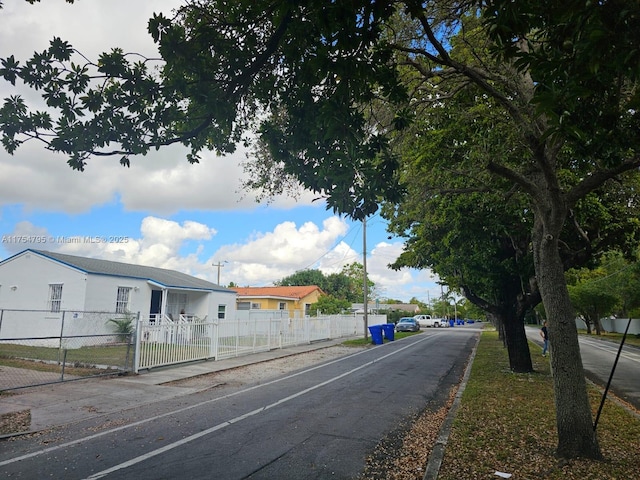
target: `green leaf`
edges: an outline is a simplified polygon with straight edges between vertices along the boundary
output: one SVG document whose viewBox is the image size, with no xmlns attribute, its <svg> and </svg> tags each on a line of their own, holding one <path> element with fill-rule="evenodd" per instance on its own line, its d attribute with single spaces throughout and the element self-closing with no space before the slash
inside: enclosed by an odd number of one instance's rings
<svg viewBox="0 0 640 480">
<path fill-rule="evenodd" d="M 14 56 L 12 55 L 5 59 L 1 59 L 2 68 L 0 68 L 0 74 L 4 79 L 8 81 L 14 86 L 19 72 L 19 62 L 15 60 Z"/>
<path fill-rule="evenodd" d="M 71 45 L 67 42 L 62 40 L 58 37 L 54 37 L 54 39 L 50 41 L 49 53 L 51 57 L 61 62 L 69 61 L 74 50 Z"/>
</svg>

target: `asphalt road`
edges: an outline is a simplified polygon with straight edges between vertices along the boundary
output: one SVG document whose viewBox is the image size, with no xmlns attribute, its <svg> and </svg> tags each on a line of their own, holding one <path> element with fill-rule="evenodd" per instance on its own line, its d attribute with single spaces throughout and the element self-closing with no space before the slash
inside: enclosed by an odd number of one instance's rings
<svg viewBox="0 0 640 480">
<path fill-rule="evenodd" d="M 32 479 L 187 479 L 354 479 L 363 471 L 367 455 L 373 451 L 378 441 L 426 408 L 435 410 L 445 402 L 451 388 L 459 382 L 480 330 L 472 325 L 459 328 L 429 329 L 422 334 L 372 348 L 261 384 L 214 389 L 112 416 L 107 420 L 81 422 L 44 434 L 5 442 L 0 452 L 0 477 Z"/>
<path fill-rule="evenodd" d="M 614 374 L 611 380 L 610 391 L 623 400 L 640 410 L 640 348 L 624 344 L 617 365 L 613 369 L 619 345 L 611 342 L 583 335 L 579 335 L 579 340 L 581 355 L 585 374 L 591 381 L 604 388 L 607 384 L 613 370 Z M 529 338 L 540 345 L 539 328 L 527 327 L 526 331 Z M 539 352 L 531 352 L 536 355 Z"/>
</svg>

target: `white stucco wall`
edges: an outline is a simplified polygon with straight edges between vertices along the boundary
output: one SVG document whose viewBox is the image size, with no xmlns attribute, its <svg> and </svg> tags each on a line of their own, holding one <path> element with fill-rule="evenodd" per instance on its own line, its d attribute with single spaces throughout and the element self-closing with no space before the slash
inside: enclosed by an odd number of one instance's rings
<svg viewBox="0 0 640 480">
<path fill-rule="evenodd" d="M 129 299 L 129 305 L 128 310 L 133 313 L 141 312 L 141 314 L 148 314 L 149 310 L 151 295 L 151 288 L 146 280 L 140 279 L 125 278 L 113 276 L 92 274 L 88 277 L 85 303 L 87 311 L 98 311 L 113 312 L 116 310 L 116 306 L 118 287 L 126 287 L 131 288 Z"/>
<path fill-rule="evenodd" d="M 49 310 L 49 284 L 63 284 L 60 310 L 85 310 L 84 302 L 87 285 L 87 274 L 31 252 L 25 252 L 0 264 L 0 308 L 11 309 Z"/>
<path fill-rule="evenodd" d="M 17 338 L 27 336 L 41 338 L 60 335 L 62 328 L 62 312 L 49 312 L 49 284 L 62 284 L 62 291 L 60 310 L 84 310 L 84 301 L 87 282 L 87 275 L 75 269 L 30 252 L 24 252 L 0 264 L 0 309 L 4 310 L 2 314 L 2 324 L 0 330 L 0 339 Z"/>
<path fill-rule="evenodd" d="M 212 292 L 209 296 L 209 306 L 208 304 L 209 313 L 208 320 L 213 321 L 218 320 L 218 305 L 225 305 L 225 319 L 236 319 L 236 302 L 237 294 L 234 290 L 230 292 Z"/>
</svg>

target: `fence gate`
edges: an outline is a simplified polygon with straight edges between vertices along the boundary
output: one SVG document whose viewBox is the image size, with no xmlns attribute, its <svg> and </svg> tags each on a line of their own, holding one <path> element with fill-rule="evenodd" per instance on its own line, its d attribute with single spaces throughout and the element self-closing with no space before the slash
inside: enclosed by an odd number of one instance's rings
<svg viewBox="0 0 640 480">
<path fill-rule="evenodd" d="M 138 322 L 136 344 L 135 372 L 146 369 L 180 363 L 215 358 L 215 339 L 217 335 L 217 322 L 183 322 L 161 321 L 152 323 L 148 322 Z"/>
</svg>

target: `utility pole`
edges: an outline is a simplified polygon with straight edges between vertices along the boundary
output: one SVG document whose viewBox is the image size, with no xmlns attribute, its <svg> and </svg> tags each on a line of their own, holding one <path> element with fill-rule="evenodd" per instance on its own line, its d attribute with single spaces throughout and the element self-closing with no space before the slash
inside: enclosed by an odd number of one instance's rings
<svg viewBox="0 0 640 480">
<path fill-rule="evenodd" d="M 368 338 L 368 293 L 367 270 L 367 264 L 366 259 L 367 255 L 366 236 L 366 216 L 363 220 L 363 273 L 364 271 L 363 278 L 364 308 L 364 326 L 365 340 L 369 339 Z"/>
<path fill-rule="evenodd" d="M 221 267 L 223 267 L 223 265 L 229 262 L 225 260 L 226 261 L 220 262 L 219 262 L 216 264 L 212 264 L 212 266 L 217 267 L 217 284 L 220 285 L 220 277 Z"/>
</svg>

